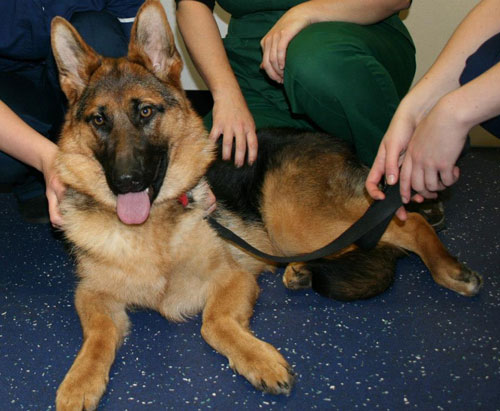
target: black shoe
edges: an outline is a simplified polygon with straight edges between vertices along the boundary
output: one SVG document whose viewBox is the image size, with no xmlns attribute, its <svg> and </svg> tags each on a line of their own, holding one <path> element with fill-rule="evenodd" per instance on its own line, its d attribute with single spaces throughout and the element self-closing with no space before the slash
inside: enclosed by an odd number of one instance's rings
<svg viewBox="0 0 500 411">
<path fill-rule="evenodd" d="M 19 211 L 22 217 L 26 222 L 34 224 L 46 224 L 50 222 L 47 198 L 44 195 L 36 197 L 23 201 L 19 201 L 18 205 L 19 207 Z"/>
<path fill-rule="evenodd" d="M 406 207 L 409 212 L 417 212 L 422 215 L 433 228 L 438 232 L 446 228 L 445 222 L 444 207 L 442 201 L 438 199 L 434 200 L 426 200 L 421 203 L 411 203 Z"/>
</svg>

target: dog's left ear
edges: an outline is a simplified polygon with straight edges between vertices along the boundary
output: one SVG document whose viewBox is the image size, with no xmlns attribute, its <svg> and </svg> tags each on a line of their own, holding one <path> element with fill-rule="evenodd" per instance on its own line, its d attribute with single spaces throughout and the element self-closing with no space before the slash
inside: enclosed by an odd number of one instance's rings
<svg viewBox="0 0 500 411">
<path fill-rule="evenodd" d="M 128 59 L 144 66 L 156 75 L 160 80 L 172 83 L 180 87 L 180 76 L 182 68 L 182 62 L 178 52 L 175 46 L 174 38 L 163 7 L 159 1 L 155 0 L 147 0 L 140 9 L 138 13 L 132 29 L 128 53 Z"/>
</svg>

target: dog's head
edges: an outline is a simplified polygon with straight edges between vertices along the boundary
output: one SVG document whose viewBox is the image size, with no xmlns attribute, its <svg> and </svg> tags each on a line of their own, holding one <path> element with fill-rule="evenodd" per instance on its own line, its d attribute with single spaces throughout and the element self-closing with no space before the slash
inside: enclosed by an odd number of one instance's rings
<svg viewBox="0 0 500 411">
<path fill-rule="evenodd" d="M 193 111 L 179 82 L 182 66 L 164 10 L 158 0 L 148 0 L 140 9 L 133 27 L 127 56 L 119 59 L 107 58 L 99 55 L 85 43 L 75 29 L 64 18 L 56 17 L 52 23 L 52 46 L 59 71 L 61 86 L 68 99 L 69 107 L 60 142 L 59 171 L 64 182 L 74 189 L 91 197 L 100 204 L 116 210 L 121 221 L 128 224 L 139 224 L 147 220 L 153 204 L 174 200 L 197 183 L 213 159 L 213 147 L 200 119 Z"/>
</svg>

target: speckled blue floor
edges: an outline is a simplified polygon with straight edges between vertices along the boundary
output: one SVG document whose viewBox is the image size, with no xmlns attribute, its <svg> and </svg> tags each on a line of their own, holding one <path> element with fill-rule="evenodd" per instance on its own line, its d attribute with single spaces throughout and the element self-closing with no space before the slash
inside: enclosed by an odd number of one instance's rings
<svg viewBox="0 0 500 411">
<path fill-rule="evenodd" d="M 291 292 L 282 286 L 280 277 L 269 274 L 261 276 L 262 293 L 255 310 L 252 327 L 257 335 L 276 346 L 294 367 L 298 377 L 294 391 L 288 398 L 262 394 L 230 370 L 225 359 L 210 348 L 200 337 L 200 317 L 183 324 L 172 324 L 154 312 L 140 311 L 131 313 L 132 331 L 119 352 L 111 372 L 109 387 L 99 406 L 104 410 L 193 410 L 197 409 L 238 410 L 274 409 L 307 410 L 311 409 L 368 410 L 495 410 L 500 409 L 500 150 L 475 150 L 462 161 L 462 177 L 446 203 L 447 229 L 439 235 L 458 258 L 484 275 L 485 285 L 479 296 L 469 299 L 437 286 L 419 259 L 414 254 L 399 261 L 395 285 L 381 296 L 364 302 L 341 303 L 325 299 L 312 292 Z M 7 410 L 52 410 L 57 387 L 74 359 L 81 342 L 80 326 L 72 301 L 75 283 L 72 263 L 59 240 L 54 237 L 48 227 L 24 224 L 18 217 L 14 198 L 9 194 L 0 194 L 0 405 Z"/>
</svg>

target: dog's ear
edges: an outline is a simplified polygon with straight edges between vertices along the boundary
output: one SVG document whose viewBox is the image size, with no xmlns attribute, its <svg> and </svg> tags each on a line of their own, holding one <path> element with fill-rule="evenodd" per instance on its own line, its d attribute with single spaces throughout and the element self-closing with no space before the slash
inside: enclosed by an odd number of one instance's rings
<svg viewBox="0 0 500 411">
<path fill-rule="evenodd" d="M 73 26 L 62 17 L 56 17 L 52 20 L 51 27 L 51 42 L 54 56 L 59 72 L 59 76 L 61 87 L 67 97 L 70 104 L 73 104 L 81 95 L 88 82 L 91 75 L 101 64 L 101 58 L 91 47 L 86 44 Z"/>
<path fill-rule="evenodd" d="M 163 7 L 159 1 L 155 0 L 147 0 L 140 9 L 135 20 L 132 30 L 128 53 L 128 59 L 144 66 L 156 75 L 160 80 L 168 82 L 180 87 L 180 75 L 182 68 L 182 62 L 178 52 L 175 46 L 174 38 Z"/>
</svg>

